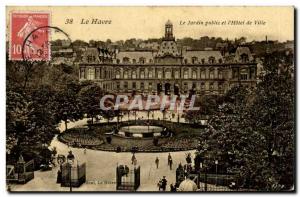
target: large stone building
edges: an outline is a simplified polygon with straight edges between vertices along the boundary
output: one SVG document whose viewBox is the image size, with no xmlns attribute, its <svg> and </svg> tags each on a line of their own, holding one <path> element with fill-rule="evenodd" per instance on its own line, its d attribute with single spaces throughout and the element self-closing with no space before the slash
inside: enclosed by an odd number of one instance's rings
<svg viewBox="0 0 300 197">
<path fill-rule="evenodd" d="M 244 46 L 239 46 L 234 54 L 226 54 L 222 55 L 221 51 L 207 50 L 187 50 L 186 47 L 178 47 L 173 34 L 173 25 L 169 20 L 165 25 L 165 35 L 157 50 L 153 50 L 117 51 L 111 52 L 107 50 L 98 48 L 87 48 L 79 65 L 79 77 L 80 81 L 91 80 L 99 84 L 104 89 L 116 93 L 128 93 L 132 92 L 150 94 L 164 93 L 167 94 L 182 94 L 195 93 L 199 95 L 217 94 L 222 94 L 234 85 L 239 84 L 250 87 L 254 87 L 256 83 L 256 78 L 257 66 L 248 47 Z"/>
</svg>

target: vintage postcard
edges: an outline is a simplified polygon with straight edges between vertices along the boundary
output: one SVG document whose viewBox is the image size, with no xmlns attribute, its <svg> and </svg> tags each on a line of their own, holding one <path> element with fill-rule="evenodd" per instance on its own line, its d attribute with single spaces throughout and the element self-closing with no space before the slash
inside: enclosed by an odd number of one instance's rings
<svg viewBox="0 0 300 197">
<path fill-rule="evenodd" d="M 11 192 L 259 192 L 295 192 L 295 126 L 294 7 L 217 7 L 183 6 L 106 7 L 6 6 L 6 174 L 7 190 Z"/>
</svg>

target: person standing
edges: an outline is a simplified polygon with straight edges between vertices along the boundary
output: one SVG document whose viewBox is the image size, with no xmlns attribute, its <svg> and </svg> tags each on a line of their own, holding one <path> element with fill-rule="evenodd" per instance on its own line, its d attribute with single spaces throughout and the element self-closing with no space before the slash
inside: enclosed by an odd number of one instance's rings
<svg viewBox="0 0 300 197">
<path fill-rule="evenodd" d="M 159 159 L 160 158 L 156 157 L 155 162 L 157 168 L 158 170 L 159 164 Z"/>
<path fill-rule="evenodd" d="M 167 182 L 167 180 L 165 176 L 163 176 L 162 182 L 161 186 L 164 192 L 166 190 Z"/>
<path fill-rule="evenodd" d="M 172 160 L 171 154 L 169 152 L 168 159 L 168 167 L 170 164 L 171 159 Z"/>
<path fill-rule="evenodd" d="M 173 165 L 172 157 L 169 161 L 169 166 L 171 171 L 172 169 L 172 163 Z"/>
<path fill-rule="evenodd" d="M 134 152 L 131 159 L 132 163 L 133 164 L 134 164 L 136 160 L 136 159 Z"/>
</svg>

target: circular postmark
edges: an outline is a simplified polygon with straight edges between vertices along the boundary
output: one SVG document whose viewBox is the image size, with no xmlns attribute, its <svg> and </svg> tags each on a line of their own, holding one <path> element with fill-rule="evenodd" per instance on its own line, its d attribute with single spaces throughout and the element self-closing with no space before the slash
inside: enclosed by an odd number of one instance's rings
<svg viewBox="0 0 300 197">
<path fill-rule="evenodd" d="M 52 56 L 51 52 L 51 46 L 54 42 L 58 41 L 62 42 L 59 44 L 64 45 L 64 47 L 69 47 L 73 48 L 72 46 L 72 42 L 68 34 L 61 29 L 57 27 L 53 26 L 42 26 L 36 28 L 27 35 L 24 40 L 22 44 L 22 59 L 27 62 L 30 61 L 50 61 Z M 50 40 L 50 37 L 57 39 L 55 40 Z"/>
</svg>

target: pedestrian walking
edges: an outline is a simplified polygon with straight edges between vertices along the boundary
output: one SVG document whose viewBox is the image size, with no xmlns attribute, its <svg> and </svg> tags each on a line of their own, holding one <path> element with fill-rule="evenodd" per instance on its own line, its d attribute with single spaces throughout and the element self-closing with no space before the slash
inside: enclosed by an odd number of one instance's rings
<svg viewBox="0 0 300 197">
<path fill-rule="evenodd" d="M 160 158 L 156 157 L 155 162 L 157 168 L 158 170 L 159 164 L 159 159 Z"/>
</svg>

